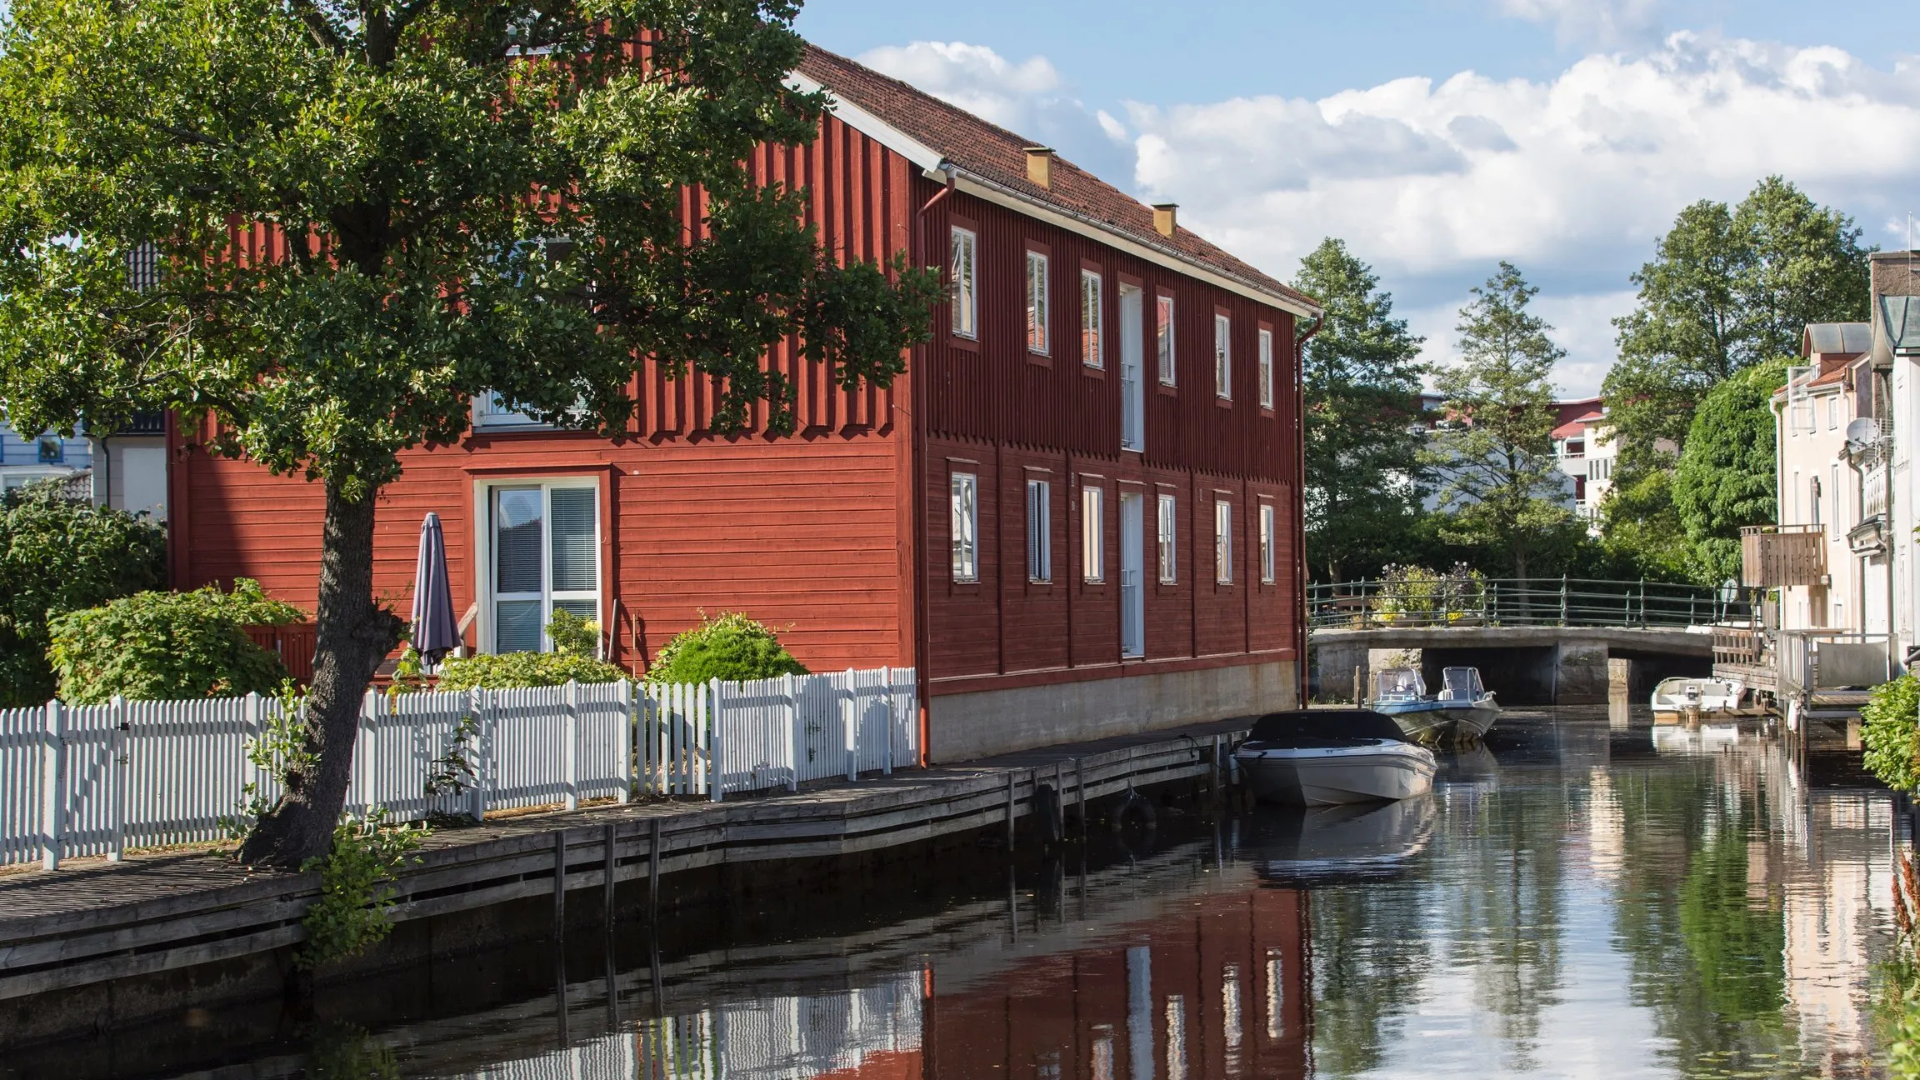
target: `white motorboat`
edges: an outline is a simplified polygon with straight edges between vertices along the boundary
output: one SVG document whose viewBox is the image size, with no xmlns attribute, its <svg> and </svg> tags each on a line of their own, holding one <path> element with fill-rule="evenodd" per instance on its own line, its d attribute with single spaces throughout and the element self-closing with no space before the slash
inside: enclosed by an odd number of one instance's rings
<svg viewBox="0 0 1920 1080">
<path fill-rule="evenodd" d="M 1259 719 L 1234 755 L 1257 799 L 1291 805 L 1326 806 L 1408 798 L 1430 791 L 1438 763 L 1432 752 L 1407 740 L 1392 719 L 1368 710 L 1300 710 L 1266 715 Z"/>
<path fill-rule="evenodd" d="M 1422 674 L 1410 668 L 1386 669 L 1377 675 L 1373 710 L 1391 717 L 1405 735 L 1421 742 L 1464 742 L 1482 738 L 1494 723 L 1500 712 L 1493 693 L 1484 689 L 1477 667 L 1445 667 L 1441 693 L 1429 697 Z"/>
<path fill-rule="evenodd" d="M 1667 715 L 1701 717 L 1742 715 L 1746 687 L 1739 681 L 1699 677 L 1674 677 L 1665 679 L 1656 685 L 1651 697 L 1651 707 L 1656 716 Z"/>
</svg>

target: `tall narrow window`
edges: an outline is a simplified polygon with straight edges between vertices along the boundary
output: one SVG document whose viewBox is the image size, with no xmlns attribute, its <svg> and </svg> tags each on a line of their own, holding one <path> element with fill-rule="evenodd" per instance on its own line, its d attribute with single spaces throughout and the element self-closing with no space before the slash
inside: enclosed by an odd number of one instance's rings
<svg viewBox="0 0 1920 1080">
<path fill-rule="evenodd" d="M 969 473 L 956 472 L 951 475 L 950 486 L 951 514 L 952 577 L 955 582 L 974 582 L 978 580 L 978 504 L 977 475 Z"/>
<path fill-rule="evenodd" d="M 1083 362 L 1087 367 L 1098 368 L 1103 366 L 1102 303 L 1102 283 L 1101 274 L 1084 269 L 1081 274 L 1081 313 Z"/>
<path fill-rule="evenodd" d="M 951 280 L 952 334 L 969 339 L 977 339 L 977 309 L 976 266 L 977 238 L 973 231 L 956 226 L 951 229 Z"/>
<path fill-rule="evenodd" d="M 1082 548 L 1083 577 L 1086 582 L 1097 583 L 1104 581 L 1104 489 L 1096 484 L 1087 484 L 1082 491 Z"/>
<path fill-rule="evenodd" d="M 1051 575 L 1050 482 L 1041 480 L 1028 480 L 1027 485 L 1027 530 L 1028 576 L 1031 582 L 1050 582 Z"/>
<path fill-rule="evenodd" d="M 596 487 L 558 484 L 497 488 L 492 492 L 493 590 L 493 641 L 496 652 L 543 651 L 548 645 L 544 630 L 555 611 L 564 610 L 589 621 L 599 619 L 599 580 L 598 493 Z"/>
<path fill-rule="evenodd" d="M 1270 409 L 1274 407 L 1273 362 L 1273 331 L 1266 329 L 1260 329 L 1258 337 L 1259 341 L 1258 364 L 1258 382 L 1259 403 L 1261 407 Z"/>
<path fill-rule="evenodd" d="M 1273 584 L 1276 580 L 1276 516 L 1275 507 L 1270 504 L 1262 504 L 1259 509 L 1259 534 L 1261 569 L 1261 581 L 1266 584 Z"/>
<path fill-rule="evenodd" d="M 1216 314 L 1214 321 L 1214 350 L 1216 385 L 1216 396 L 1222 399 L 1232 399 L 1231 380 L 1231 321 L 1227 315 Z"/>
<path fill-rule="evenodd" d="M 1220 584 L 1231 584 L 1233 580 L 1232 506 L 1226 499 L 1217 497 L 1215 505 L 1215 532 L 1216 582 Z"/>
<path fill-rule="evenodd" d="M 1027 341 L 1029 352 L 1046 356 L 1049 352 L 1048 256 L 1029 250 L 1026 254 L 1026 285 Z"/>
<path fill-rule="evenodd" d="M 1156 299 L 1156 342 L 1159 383 L 1166 386 L 1176 386 L 1176 358 L 1174 312 L 1174 298 L 1169 295 L 1158 295 Z"/>
<path fill-rule="evenodd" d="M 1168 494 L 1159 494 L 1157 506 L 1157 545 L 1159 581 L 1163 584 L 1177 583 L 1177 521 L 1175 496 Z"/>
</svg>

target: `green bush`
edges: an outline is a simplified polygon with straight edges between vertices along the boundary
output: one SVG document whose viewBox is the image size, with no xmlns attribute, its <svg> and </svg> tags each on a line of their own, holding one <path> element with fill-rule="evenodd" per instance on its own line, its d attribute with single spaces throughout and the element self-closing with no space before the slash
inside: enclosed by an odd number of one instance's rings
<svg viewBox="0 0 1920 1080">
<path fill-rule="evenodd" d="M 570 681 L 585 683 L 608 683 L 630 678 L 622 668 L 592 657 L 559 653 L 516 652 L 447 659 L 442 666 L 435 689 L 446 691 L 560 686 Z"/>
<path fill-rule="evenodd" d="M 242 628 L 252 625 L 279 625 L 306 620 L 307 614 L 298 607 L 268 598 L 255 580 L 240 578 L 229 595 L 212 585 L 190 592 L 143 592 L 100 606 L 59 616 L 49 622 L 52 643 L 47 654 L 58 676 L 60 698 L 74 704 L 98 704 L 118 695 L 137 700 L 166 700 L 276 693 L 288 676 L 277 655 L 252 643 Z"/>
<path fill-rule="evenodd" d="M 598 621 L 584 619 L 564 609 L 556 609 L 546 628 L 547 635 L 554 644 L 555 651 L 562 654 L 577 656 L 596 656 L 599 650 L 600 629 Z"/>
<path fill-rule="evenodd" d="M 59 484 L 40 483 L 0 494 L 0 707 L 34 705 L 55 695 L 58 682 L 47 657 L 50 618 L 164 584 L 166 536 L 164 527 L 146 518 L 63 498 Z"/>
<path fill-rule="evenodd" d="M 785 650 L 772 630 L 741 613 L 724 613 L 672 638 L 660 651 L 648 676 L 649 681 L 664 683 L 699 683 L 718 678 L 729 682 L 808 674 L 807 669 Z"/>
<path fill-rule="evenodd" d="M 1912 673 L 1873 689 L 1869 703 L 1862 708 L 1861 738 L 1865 749 L 1864 766 L 1891 789 L 1913 792 L 1920 789 L 1920 754 L 1915 754 L 1920 738 L 1920 680 Z"/>
</svg>

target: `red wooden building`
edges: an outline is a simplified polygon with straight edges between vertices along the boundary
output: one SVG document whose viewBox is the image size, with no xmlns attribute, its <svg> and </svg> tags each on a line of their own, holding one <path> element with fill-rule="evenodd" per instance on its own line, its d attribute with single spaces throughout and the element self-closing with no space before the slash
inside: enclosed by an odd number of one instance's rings
<svg viewBox="0 0 1920 1080">
<path fill-rule="evenodd" d="M 1285 707 L 1298 701 L 1303 650 L 1298 337 L 1315 304 L 1176 224 L 1173 207 L 1149 207 L 1022 138 L 845 59 L 814 49 L 796 80 L 828 87 L 837 102 L 809 147 L 763 150 L 754 164 L 768 182 L 805 186 L 820 238 L 838 257 L 945 265 L 953 285 L 928 342 L 890 388 L 845 391 L 784 347 L 768 357 L 800 385 L 794 436 L 710 434 L 711 386 L 642 369 L 631 436 L 620 442 L 530 424 L 496 401 L 476 401 L 473 430 L 459 445 L 412 451 L 380 502 L 376 581 L 398 610 L 407 610 L 421 516 L 435 510 L 445 522 L 455 598 L 471 648 L 542 648 L 541 627 L 556 606 L 599 617 L 611 658 L 638 671 L 668 638 L 706 613 L 741 610 L 772 625 L 811 669 L 914 665 L 921 675 L 933 761 Z M 173 429 L 169 527 L 176 586 L 256 577 L 275 595 L 311 607 L 315 597 L 323 497 L 317 487 L 204 453 L 206 426 Z"/>
</svg>

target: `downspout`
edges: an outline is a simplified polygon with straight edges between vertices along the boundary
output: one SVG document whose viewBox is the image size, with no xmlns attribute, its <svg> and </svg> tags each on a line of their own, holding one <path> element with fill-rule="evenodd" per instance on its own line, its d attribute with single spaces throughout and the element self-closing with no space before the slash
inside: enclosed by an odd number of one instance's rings
<svg viewBox="0 0 1920 1080">
<path fill-rule="evenodd" d="M 930 702 L 930 679 L 929 572 L 927 534 L 927 438 L 925 418 L 926 389 L 917 364 L 910 364 L 909 378 L 912 510 L 914 543 L 910 571 L 915 576 L 912 583 L 914 652 L 920 735 L 920 767 L 928 767 L 931 755 Z M 957 176 L 954 167 L 944 160 L 939 168 L 945 177 L 945 186 L 916 211 L 915 234 L 924 256 L 932 254 L 925 230 L 926 214 L 955 190 Z M 923 361 L 928 351 L 924 344 L 914 359 Z"/>
<path fill-rule="evenodd" d="M 1305 334 L 1296 339 L 1294 409 L 1295 425 L 1295 471 L 1297 480 L 1294 493 L 1296 604 L 1296 639 L 1298 706 L 1306 709 L 1309 698 L 1309 652 L 1307 561 L 1305 547 L 1305 450 L 1304 351 L 1308 342 L 1324 328 L 1326 319 L 1324 313 Z"/>
</svg>

